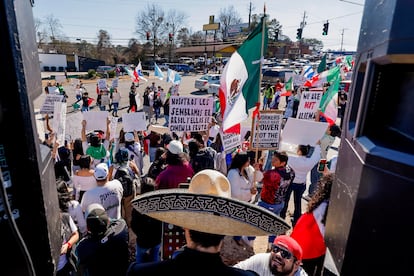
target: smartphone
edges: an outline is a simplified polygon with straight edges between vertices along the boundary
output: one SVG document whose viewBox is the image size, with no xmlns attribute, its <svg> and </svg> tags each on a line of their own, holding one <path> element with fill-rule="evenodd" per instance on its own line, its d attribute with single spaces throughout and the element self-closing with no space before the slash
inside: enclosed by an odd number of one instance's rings
<svg viewBox="0 0 414 276">
<path fill-rule="evenodd" d="M 325 169 L 327 161 L 326 159 L 322 159 L 319 161 L 318 168 L 318 172 L 323 172 Z"/>
</svg>

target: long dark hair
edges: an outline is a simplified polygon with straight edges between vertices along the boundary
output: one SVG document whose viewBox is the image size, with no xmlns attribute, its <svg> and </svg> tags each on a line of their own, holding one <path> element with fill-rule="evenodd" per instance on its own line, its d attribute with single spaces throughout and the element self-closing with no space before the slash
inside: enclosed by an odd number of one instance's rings
<svg viewBox="0 0 414 276">
<path fill-rule="evenodd" d="M 329 206 L 329 202 L 330 196 L 335 174 L 334 173 L 331 173 L 324 175 L 319 179 L 317 183 L 317 187 L 315 192 L 308 203 L 307 210 L 307 212 L 313 212 L 322 202 L 326 202 L 327 201 Z M 325 224 L 326 220 L 327 213 L 327 209 L 322 220 L 322 223 Z"/>
<path fill-rule="evenodd" d="M 232 169 L 236 169 L 234 168 L 241 170 L 242 166 L 248 161 L 250 160 L 250 159 L 249 155 L 245 152 L 240 152 L 236 153 L 232 160 L 229 170 Z"/>
</svg>

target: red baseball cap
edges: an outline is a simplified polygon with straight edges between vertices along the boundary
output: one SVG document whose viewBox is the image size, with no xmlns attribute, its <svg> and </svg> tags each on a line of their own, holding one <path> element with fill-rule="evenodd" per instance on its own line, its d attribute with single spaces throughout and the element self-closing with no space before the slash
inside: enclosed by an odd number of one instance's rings
<svg viewBox="0 0 414 276">
<path fill-rule="evenodd" d="M 295 256 L 297 260 L 302 260 L 302 258 L 303 252 L 301 246 L 297 243 L 298 242 L 289 236 L 285 235 L 280 235 L 274 240 L 274 244 L 280 246 L 281 246 L 287 249 Z"/>
</svg>

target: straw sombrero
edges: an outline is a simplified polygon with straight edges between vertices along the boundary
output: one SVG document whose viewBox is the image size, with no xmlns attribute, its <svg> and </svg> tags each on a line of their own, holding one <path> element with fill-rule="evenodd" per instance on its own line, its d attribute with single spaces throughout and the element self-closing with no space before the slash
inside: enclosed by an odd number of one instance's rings
<svg viewBox="0 0 414 276">
<path fill-rule="evenodd" d="M 231 197 L 231 186 L 226 176 L 219 172 L 214 170 L 207 169 L 199 172 L 193 176 L 188 189 L 166 189 L 149 192 L 135 198 L 132 202 L 133 207 L 141 213 L 162 221 L 186 228 L 202 232 L 224 235 L 239 236 L 244 235 L 257 236 L 278 235 L 284 233 L 291 228 L 283 219 L 271 212 L 259 206 L 235 199 Z"/>
</svg>

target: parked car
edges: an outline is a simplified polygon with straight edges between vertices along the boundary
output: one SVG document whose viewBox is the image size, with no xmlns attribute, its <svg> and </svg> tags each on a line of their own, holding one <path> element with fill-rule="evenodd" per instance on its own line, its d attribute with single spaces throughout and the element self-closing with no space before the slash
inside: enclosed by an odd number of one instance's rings
<svg viewBox="0 0 414 276">
<path fill-rule="evenodd" d="M 294 73 L 294 70 L 292 69 L 284 69 L 274 68 L 270 68 L 266 70 L 265 70 L 262 75 L 262 83 L 266 83 L 275 84 L 278 79 L 283 83 L 285 82 L 285 74 L 288 73 Z"/>
<path fill-rule="evenodd" d="M 190 64 L 194 65 L 195 62 L 194 61 L 191 57 L 180 57 L 179 60 L 180 63 L 184 63 L 190 65 Z"/>
<path fill-rule="evenodd" d="M 208 94 L 212 94 L 219 95 L 219 90 L 220 84 L 210 84 L 208 90 Z"/>
<path fill-rule="evenodd" d="M 115 71 L 115 67 L 111 66 L 107 66 L 106 65 L 102 66 L 98 66 L 96 70 L 96 73 L 100 74 L 104 74 L 109 72 L 111 71 Z"/>
<path fill-rule="evenodd" d="M 169 63 L 167 67 L 178 72 L 182 72 L 187 73 L 194 71 L 194 67 L 192 65 L 177 63 Z"/>
<path fill-rule="evenodd" d="M 201 91 L 208 91 L 210 85 L 213 84 L 220 84 L 220 80 L 221 74 L 206 74 L 195 80 L 195 88 Z"/>
</svg>

